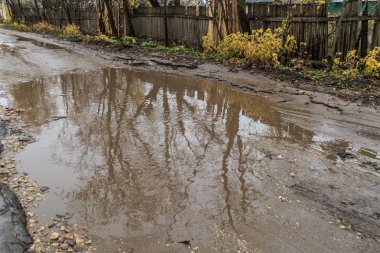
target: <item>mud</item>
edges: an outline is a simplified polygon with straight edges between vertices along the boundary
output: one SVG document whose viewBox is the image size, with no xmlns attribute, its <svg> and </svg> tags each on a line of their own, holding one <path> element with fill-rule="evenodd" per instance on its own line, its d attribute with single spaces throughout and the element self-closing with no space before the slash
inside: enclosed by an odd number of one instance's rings
<svg viewBox="0 0 380 253">
<path fill-rule="evenodd" d="M 0 183 L 0 252 L 5 253 L 21 253 L 26 251 L 28 247 L 32 242 L 31 237 L 26 229 L 26 219 L 21 205 L 15 194 L 11 191 L 7 185 L 1 182 Z"/>
<path fill-rule="evenodd" d="M 140 59 L 144 64 L 129 64 L 125 55 L 123 61 L 134 68 L 104 66 L 109 62 L 96 57 L 94 52 L 65 44 L 58 45 L 73 51 L 71 60 L 75 63 L 77 54 L 89 53 L 89 58 L 83 57 L 79 62 L 96 60 L 98 68 L 92 72 L 88 66 L 71 71 L 63 68 L 53 73 L 33 76 L 21 84 L 16 77 L 4 90 L 6 102 L 14 107 L 25 109 L 23 120 L 31 126 L 37 140 L 16 156 L 18 169 L 49 188 L 43 201 L 34 210 L 41 223 L 49 222 L 51 218 L 66 211 L 73 214 L 73 222 L 86 226 L 98 252 L 336 252 L 379 252 L 379 173 L 376 166 L 380 155 L 379 114 L 375 109 L 349 104 L 329 95 L 306 91 L 306 95 L 258 74 L 254 80 L 246 73 L 225 72 L 221 66 L 200 65 L 189 62 L 174 68 L 161 59 Z M 41 49 L 47 58 L 53 57 L 50 49 Z M 116 56 L 111 52 L 102 57 L 110 59 Z M 193 76 L 208 76 L 207 80 Z M 23 34 L 35 39 L 36 35 Z"/>
</svg>

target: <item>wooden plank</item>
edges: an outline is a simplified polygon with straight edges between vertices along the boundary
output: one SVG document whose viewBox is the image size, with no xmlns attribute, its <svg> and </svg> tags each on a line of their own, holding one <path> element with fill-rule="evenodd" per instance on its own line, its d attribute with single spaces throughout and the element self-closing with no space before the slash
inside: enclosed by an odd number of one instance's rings
<svg viewBox="0 0 380 253">
<path fill-rule="evenodd" d="M 340 18 L 338 17 L 293 17 L 291 22 L 327 22 L 336 21 Z M 361 21 L 365 20 L 369 21 L 371 20 L 376 21 L 380 21 L 380 17 L 372 16 L 353 16 L 355 17 L 350 17 L 342 18 L 343 23 L 344 22 L 355 21 Z M 286 18 L 282 17 L 269 17 L 263 18 L 251 17 L 247 17 L 251 20 L 261 20 L 267 22 L 281 22 L 286 20 Z"/>
</svg>

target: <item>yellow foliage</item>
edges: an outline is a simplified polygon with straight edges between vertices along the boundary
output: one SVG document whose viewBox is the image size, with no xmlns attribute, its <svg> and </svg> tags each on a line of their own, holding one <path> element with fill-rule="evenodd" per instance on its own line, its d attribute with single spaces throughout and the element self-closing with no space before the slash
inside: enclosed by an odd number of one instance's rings
<svg viewBox="0 0 380 253">
<path fill-rule="evenodd" d="M 55 33 L 60 32 L 61 29 L 58 27 L 51 24 L 49 24 L 44 22 L 41 22 L 34 24 L 30 27 L 34 30 L 40 32 Z"/>
<path fill-rule="evenodd" d="M 63 34 L 67 36 L 73 36 L 71 37 L 81 36 L 81 33 L 79 29 L 76 25 L 72 24 L 68 25 L 63 29 Z"/>
<path fill-rule="evenodd" d="M 305 4 L 314 4 L 312 3 L 321 5 L 324 4 L 328 3 L 327 2 L 326 0 L 300 0 L 297 2 Z"/>
<path fill-rule="evenodd" d="M 109 39 L 110 38 L 106 35 L 104 34 L 100 34 L 94 37 L 94 39 L 98 41 L 108 41 Z"/>
<path fill-rule="evenodd" d="M 372 51 L 371 50 L 363 60 L 363 70 L 364 74 L 370 76 L 380 79 L 380 47 L 375 47 Z"/>
<path fill-rule="evenodd" d="M 13 29 L 21 31 L 28 31 L 28 27 L 25 24 L 21 23 L 14 22 L 14 23 L 7 25 L 6 24 L 6 28 L 8 26 Z"/>
<path fill-rule="evenodd" d="M 358 69 L 360 66 L 360 58 L 357 54 L 357 50 L 352 50 L 347 53 L 346 57 L 342 60 L 341 61 L 342 55 L 342 53 L 338 52 L 333 60 L 333 64 L 332 68 L 336 71 L 341 73 L 343 76 L 348 77 L 355 77 L 359 75 L 360 73 Z"/>
<path fill-rule="evenodd" d="M 205 52 L 207 53 L 216 51 L 216 46 L 214 42 L 211 37 L 212 36 L 208 34 L 202 37 L 202 46 Z"/>
<path fill-rule="evenodd" d="M 95 35 L 94 40 L 98 41 L 102 41 L 113 44 L 117 44 L 120 43 L 116 40 L 112 38 L 110 38 L 106 35 L 104 34 L 100 34 L 96 36 Z"/>
<path fill-rule="evenodd" d="M 224 59 L 230 60 L 235 58 L 240 59 L 244 59 L 245 57 L 245 52 L 248 51 L 249 41 L 249 35 L 246 33 L 243 34 L 239 32 L 237 33 L 233 33 L 227 36 L 220 44 L 217 48 L 218 53 L 220 53 Z"/>
<path fill-rule="evenodd" d="M 366 57 L 362 58 L 359 57 L 356 50 L 349 51 L 346 56 L 342 61 L 342 53 L 337 53 L 335 58 L 333 60 L 333 70 L 341 74 L 346 77 L 355 77 L 359 76 L 363 74 L 370 77 L 379 78 L 380 80 L 380 47 L 376 47 L 371 51 L 369 51 Z"/>
<path fill-rule="evenodd" d="M 203 46 L 206 52 L 209 51 L 215 51 L 221 55 L 225 59 L 233 63 L 240 64 L 247 62 L 264 67 L 271 67 L 279 65 L 279 55 L 283 53 L 291 53 L 296 47 L 296 42 L 294 37 L 288 35 L 284 43 L 283 40 L 283 35 L 284 31 L 283 28 L 278 28 L 273 31 L 268 28 L 265 32 L 263 29 L 253 30 L 251 36 L 247 33 L 234 33 L 229 35 L 221 42 L 219 46 L 215 46 L 209 37 L 203 37 Z"/>
</svg>

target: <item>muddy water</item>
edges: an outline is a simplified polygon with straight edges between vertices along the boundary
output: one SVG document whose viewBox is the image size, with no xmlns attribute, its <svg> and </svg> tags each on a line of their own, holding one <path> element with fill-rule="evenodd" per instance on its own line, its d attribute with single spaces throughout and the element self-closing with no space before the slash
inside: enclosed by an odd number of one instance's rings
<svg viewBox="0 0 380 253">
<path fill-rule="evenodd" d="M 41 184 L 51 187 L 47 197 L 36 211 L 42 223 L 49 222 L 54 215 L 67 211 L 73 213 L 76 222 L 87 225 L 98 248 L 98 252 L 182 252 L 254 252 L 258 250 L 252 241 L 254 236 L 260 237 L 260 229 L 255 226 L 258 201 L 263 201 L 260 187 L 262 178 L 257 175 L 256 168 L 264 159 L 275 159 L 277 154 L 271 154 L 270 147 L 260 144 L 261 139 L 273 139 L 275 144 L 284 141 L 297 144 L 304 148 L 324 147 L 315 142 L 316 134 L 284 119 L 277 106 L 265 98 L 241 93 L 216 83 L 149 72 L 134 72 L 123 69 L 108 68 L 95 72 L 55 76 L 13 86 L 10 92 L 10 103 L 18 108 L 25 108 L 24 120 L 36 128 L 38 142 L 30 145 L 17 157 L 22 168 Z M 263 242 L 277 249 L 281 248 L 277 243 Z M 372 155 L 374 151 L 363 151 Z"/>
<path fill-rule="evenodd" d="M 24 37 L 18 36 L 17 37 L 17 41 L 26 41 L 30 42 L 34 45 L 40 47 L 48 49 L 61 49 L 63 48 L 57 45 L 40 41 L 39 41 L 32 39 Z"/>
</svg>

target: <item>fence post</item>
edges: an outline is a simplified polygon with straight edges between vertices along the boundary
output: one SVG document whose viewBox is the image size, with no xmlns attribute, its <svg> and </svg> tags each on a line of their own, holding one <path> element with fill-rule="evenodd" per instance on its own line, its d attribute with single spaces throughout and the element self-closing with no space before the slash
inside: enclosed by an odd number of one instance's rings
<svg viewBox="0 0 380 253">
<path fill-rule="evenodd" d="M 363 20 L 361 26 L 361 30 L 360 35 L 361 33 L 360 39 L 361 41 L 360 56 L 363 57 L 367 54 L 368 44 L 368 20 Z M 365 3 L 365 7 L 363 11 L 363 17 L 368 17 L 368 0 L 366 0 Z"/>
<path fill-rule="evenodd" d="M 372 38 L 371 49 L 375 48 L 376 47 L 380 46 L 380 19 L 380 0 L 377 1 L 376 13 L 375 18 L 376 16 L 377 20 L 375 20 L 375 24 L 374 25 Z"/>
<path fill-rule="evenodd" d="M 168 35 L 168 30 L 167 15 L 167 0 L 165 0 L 164 3 L 164 26 L 165 42 L 165 46 L 167 47 L 169 46 Z"/>
</svg>

